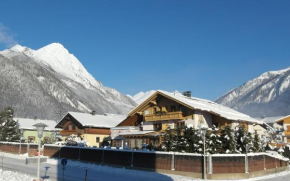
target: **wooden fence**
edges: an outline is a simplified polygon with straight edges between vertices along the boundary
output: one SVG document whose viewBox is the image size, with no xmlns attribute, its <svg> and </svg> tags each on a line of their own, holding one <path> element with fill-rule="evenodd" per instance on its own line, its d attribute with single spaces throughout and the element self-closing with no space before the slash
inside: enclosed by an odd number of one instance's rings
<svg viewBox="0 0 290 181">
<path fill-rule="evenodd" d="M 195 154 L 164 152 L 138 151 L 127 150 L 107 149 L 91 148 L 45 145 L 44 148 L 44 156 L 59 158 L 65 158 L 101 164 L 111 165 L 139 169 L 143 169 L 147 170 L 192 176 L 196 178 L 201 178 L 204 169 L 203 160 L 204 159 L 203 155 Z M 206 167 L 207 178 L 212 179 L 225 179 L 248 178 L 288 170 L 289 160 L 278 155 L 275 156 L 267 153 L 260 153 L 258 154 L 225 154 L 207 155 L 205 169 Z"/>
<path fill-rule="evenodd" d="M 203 165 L 204 158 L 203 155 L 196 154 L 165 152 L 138 151 L 110 149 L 89 148 L 51 145 L 44 145 L 43 155 L 54 158 L 64 158 L 83 161 L 93 163 L 122 167 L 133 169 L 138 169 L 145 170 L 190 176 L 197 178 L 203 178 L 204 167 L 206 169 L 207 179 L 230 179 L 249 178 L 288 170 L 289 166 L 289 159 L 277 155 L 273 155 L 269 153 L 246 154 L 226 154 L 206 155 L 206 165 Z M 16 143 L 0 142 L 0 151 L 16 154 L 22 154 L 31 152 L 37 150 L 38 144 Z"/>
<path fill-rule="evenodd" d="M 0 142 L 0 150 L 1 152 L 5 152 L 15 154 L 21 154 L 30 153 L 30 152 L 38 149 L 38 145 L 36 144 L 21 143 L 9 142 Z"/>
</svg>

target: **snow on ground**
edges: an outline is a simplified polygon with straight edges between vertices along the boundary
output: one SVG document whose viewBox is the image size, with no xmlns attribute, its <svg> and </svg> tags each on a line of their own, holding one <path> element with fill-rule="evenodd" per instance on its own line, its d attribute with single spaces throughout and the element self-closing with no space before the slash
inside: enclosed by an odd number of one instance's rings
<svg viewBox="0 0 290 181">
<path fill-rule="evenodd" d="M 3 171 L 1 168 L 0 171 L 0 181 L 31 181 L 36 178 L 29 175 L 16 172 L 8 171 Z M 50 181 L 48 180 L 46 179 L 46 181 Z"/>
<path fill-rule="evenodd" d="M 68 160 L 67 167 L 76 167 L 84 169 L 88 169 L 88 172 L 92 171 L 96 171 L 100 172 L 104 174 L 124 176 L 137 175 L 142 180 L 162 180 L 163 175 L 166 175 L 174 181 L 190 181 L 203 180 L 201 179 L 197 179 L 190 177 L 168 174 L 161 174 L 159 173 L 128 169 L 122 168 L 118 168 L 106 166 L 102 166 L 99 164 L 86 163 L 72 160 Z M 34 177 L 24 174 L 15 172 L 7 171 L 2 171 L 0 168 L 0 181 L 32 181 Z M 278 173 L 261 177 L 239 180 L 242 181 L 246 181 L 271 180 L 288 181 L 290 174 L 289 170 L 284 172 Z M 6 153 L 1 153 L 0 156 L 2 156 L 20 159 L 24 160 L 27 156 L 27 154 L 23 155 L 17 155 Z M 61 160 L 59 159 L 48 158 L 47 163 L 53 165 L 61 165 Z M 211 180 L 214 181 L 223 181 L 221 180 Z M 131 181 L 130 179 L 125 181 Z M 136 180 L 131 180 L 134 181 Z"/>
<path fill-rule="evenodd" d="M 157 179 L 163 175 L 159 173 L 143 171 L 127 169 L 123 168 L 117 168 L 105 166 L 102 166 L 98 164 L 84 163 L 84 162 L 69 160 L 68 163 L 69 166 L 74 167 L 85 168 L 89 170 L 95 170 L 103 172 L 104 174 L 108 174 L 129 175 L 137 175 L 141 177 L 139 178 L 145 178 L 149 180 L 151 179 L 155 180 L 159 180 Z M 267 180 L 273 178 L 277 178 L 277 176 L 284 176 L 289 175 L 290 177 L 290 173 L 289 171 L 287 172 L 283 172 L 271 175 L 268 175 L 260 177 L 248 179 L 242 179 L 239 181 L 250 181 Z M 195 178 L 176 175 L 168 174 L 163 174 L 169 177 L 174 181 L 190 181 L 203 180 L 201 179 L 195 179 Z M 48 159 L 48 163 L 54 165 L 61 165 L 61 160 L 55 159 Z M 224 180 L 211 180 L 214 181 L 226 181 Z"/>
</svg>

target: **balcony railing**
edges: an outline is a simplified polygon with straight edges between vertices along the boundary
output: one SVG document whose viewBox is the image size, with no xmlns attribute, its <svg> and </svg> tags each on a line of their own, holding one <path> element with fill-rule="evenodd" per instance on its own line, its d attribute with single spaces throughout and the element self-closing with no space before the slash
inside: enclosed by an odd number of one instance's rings
<svg viewBox="0 0 290 181">
<path fill-rule="evenodd" d="M 76 130 L 61 130 L 60 133 L 60 135 L 65 136 L 72 135 L 73 134 L 78 135 L 78 131 Z"/>
<path fill-rule="evenodd" d="M 165 112 L 167 113 L 162 112 L 161 114 L 153 114 L 145 115 L 144 117 L 145 121 L 152 121 L 167 120 L 174 120 L 178 119 L 180 120 L 185 119 L 185 118 L 182 113 L 181 111 L 177 112 Z"/>
</svg>

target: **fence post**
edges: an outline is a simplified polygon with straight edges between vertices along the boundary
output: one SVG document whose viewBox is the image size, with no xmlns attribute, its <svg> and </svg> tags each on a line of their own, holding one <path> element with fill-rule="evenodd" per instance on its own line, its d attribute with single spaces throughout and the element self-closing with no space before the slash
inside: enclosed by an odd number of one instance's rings
<svg viewBox="0 0 290 181">
<path fill-rule="evenodd" d="M 102 165 L 104 162 L 104 157 L 105 151 L 104 153 L 104 148 L 103 148 L 102 161 Z"/>
<path fill-rule="evenodd" d="M 61 147 L 60 145 L 59 150 L 59 157 L 60 159 L 61 151 L 62 145 Z"/>
<path fill-rule="evenodd" d="M 29 154 L 30 145 L 31 144 L 27 143 L 27 153 Z"/>
<path fill-rule="evenodd" d="M 132 149 L 131 154 L 132 152 L 131 157 L 131 167 L 133 167 L 134 159 L 134 153 Z"/>
<path fill-rule="evenodd" d="M 266 163 L 265 159 L 265 155 L 263 155 L 264 161 L 264 170 L 266 170 L 266 164 L 265 161 Z"/>
<path fill-rule="evenodd" d="M 212 156 L 210 153 L 208 156 L 208 174 L 212 174 Z"/>
<path fill-rule="evenodd" d="M 81 150 L 79 147 L 79 155 L 78 160 L 80 160 Z"/>
<path fill-rule="evenodd" d="M 171 170 L 175 171 L 175 152 L 174 154 L 173 152 L 172 157 Z"/>
<path fill-rule="evenodd" d="M 248 170 L 248 156 L 249 155 L 245 154 L 245 173 L 249 173 Z"/>
</svg>

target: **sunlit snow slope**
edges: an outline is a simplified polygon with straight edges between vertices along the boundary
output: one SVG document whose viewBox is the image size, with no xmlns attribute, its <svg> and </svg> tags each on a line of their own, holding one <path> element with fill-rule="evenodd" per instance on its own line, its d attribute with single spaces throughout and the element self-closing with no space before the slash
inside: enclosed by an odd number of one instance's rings
<svg viewBox="0 0 290 181">
<path fill-rule="evenodd" d="M 267 72 L 256 78 L 247 82 L 243 85 L 229 92 L 215 101 L 218 103 L 230 107 L 234 109 L 252 116 L 253 117 L 259 117 L 263 115 L 267 116 L 265 117 L 276 116 L 290 115 L 290 68 L 277 71 L 271 71 Z"/>
<path fill-rule="evenodd" d="M 98 114 L 107 113 L 116 113 L 125 114 L 135 107 L 136 103 L 130 98 L 111 88 L 105 87 L 90 74 L 76 57 L 70 53 L 64 46 L 58 43 L 53 43 L 37 50 L 33 50 L 27 47 L 17 45 L 9 49 L 0 52 L 0 63 L 3 67 L 0 71 L 1 80 L 0 81 L 0 93 L 2 90 L 0 108 L 11 106 L 15 109 L 16 116 L 21 117 L 32 117 L 36 116 L 40 118 L 51 119 L 58 119 L 68 111 L 74 111 L 89 112 L 94 109 Z"/>
</svg>

